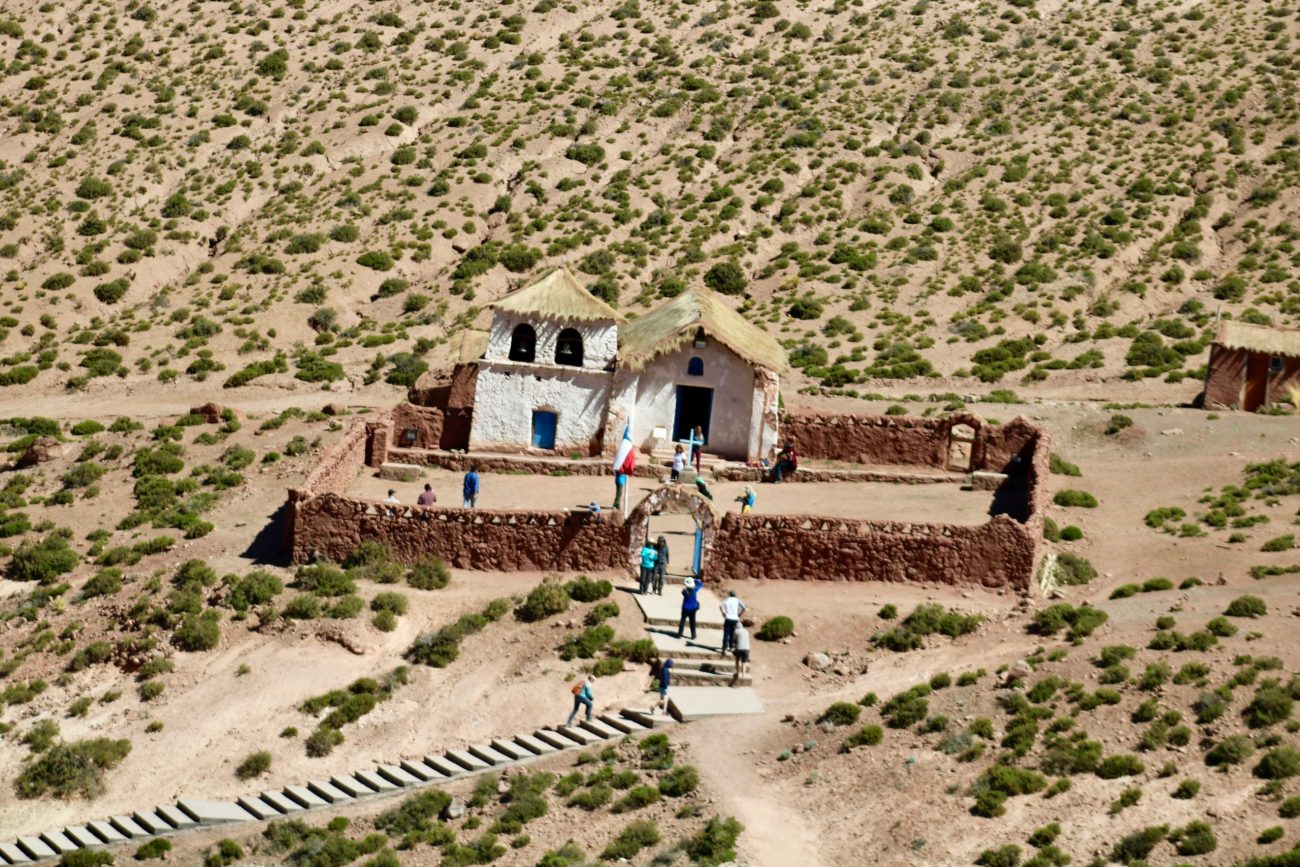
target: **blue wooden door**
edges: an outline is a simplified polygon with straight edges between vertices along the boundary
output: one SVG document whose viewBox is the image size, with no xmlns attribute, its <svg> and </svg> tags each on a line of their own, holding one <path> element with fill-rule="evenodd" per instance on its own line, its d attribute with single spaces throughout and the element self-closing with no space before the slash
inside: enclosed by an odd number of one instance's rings
<svg viewBox="0 0 1300 867">
<path fill-rule="evenodd" d="M 550 411 L 538 410 L 533 412 L 532 419 L 532 446 L 537 448 L 550 449 L 555 448 L 555 443 L 557 420 L 557 414 Z"/>
</svg>

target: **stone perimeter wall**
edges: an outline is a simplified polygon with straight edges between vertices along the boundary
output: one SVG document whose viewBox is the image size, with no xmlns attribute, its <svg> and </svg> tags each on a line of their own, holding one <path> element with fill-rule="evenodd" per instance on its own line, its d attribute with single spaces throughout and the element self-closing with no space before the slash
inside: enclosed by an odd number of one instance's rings
<svg viewBox="0 0 1300 867">
<path fill-rule="evenodd" d="M 705 579 L 717 582 L 746 579 L 924 582 L 1031 590 L 1042 546 L 1042 529 L 1050 451 L 1050 436 L 1023 418 L 994 427 L 973 416 L 944 419 L 945 424 L 888 417 L 852 416 L 844 423 L 824 414 L 804 426 L 856 430 L 848 450 L 896 433 L 901 441 L 886 451 L 896 462 L 943 466 L 949 426 L 965 422 L 977 430 L 978 452 L 972 452 L 972 468 L 1008 472 L 1008 495 L 1024 501 L 1024 521 L 1001 514 L 980 526 L 869 521 L 807 515 L 723 515 L 706 541 Z M 427 556 L 438 556 L 456 568 L 503 571 L 546 570 L 595 572 L 628 569 L 638 523 L 608 511 L 598 524 L 588 514 L 565 511 L 502 511 L 410 506 L 389 507 L 342 493 L 366 463 L 374 467 L 386 455 L 391 419 L 387 415 L 355 421 L 341 440 L 325 451 L 303 486 L 289 491 L 286 547 L 295 564 L 322 558 L 343 561 L 364 538 L 386 542 L 401 561 L 410 563 Z"/>
</svg>

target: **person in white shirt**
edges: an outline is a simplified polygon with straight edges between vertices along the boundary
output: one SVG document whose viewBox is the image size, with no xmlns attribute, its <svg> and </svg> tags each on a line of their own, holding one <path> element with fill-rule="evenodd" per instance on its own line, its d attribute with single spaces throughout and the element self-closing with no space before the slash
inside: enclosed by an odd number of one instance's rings
<svg viewBox="0 0 1300 867">
<path fill-rule="evenodd" d="M 722 646 L 720 655 L 725 656 L 728 651 L 734 648 L 735 632 L 742 614 L 747 610 L 747 606 L 737 597 L 733 589 L 720 605 L 720 610 L 724 619 Z"/>
<path fill-rule="evenodd" d="M 386 498 L 383 502 L 388 506 L 399 505 L 400 503 L 396 496 L 396 492 L 394 489 L 390 489 Z M 385 511 L 387 515 L 391 516 L 395 514 L 393 508 L 387 508 Z"/>
<path fill-rule="evenodd" d="M 686 466 L 687 458 L 683 446 L 678 444 L 675 449 L 670 477 L 670 482 L 676 484 L 680 479 L 680 475 Z"/>
<path fill-rule="evenodd" d="M 735 648 L 734 652 L 735 664 L 735 670 L 732 681 L 731 686 L 737 686 L 741 675 L 748 671 L 750 655 L 750 636 L 745 623 L 741 622 L 737 626 L 734 633 L 734 640 Z"/>
</svg>

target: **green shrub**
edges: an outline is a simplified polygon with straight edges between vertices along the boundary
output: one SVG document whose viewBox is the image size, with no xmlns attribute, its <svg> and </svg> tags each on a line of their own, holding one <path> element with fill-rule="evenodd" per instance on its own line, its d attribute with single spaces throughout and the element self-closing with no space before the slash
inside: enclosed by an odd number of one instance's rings
<svg viewBox="0 0 1300 867">
<path fill-rule="evenodd" d="M 1184 856 L 1193 856 L 1205 854 L 1214 851 L 1217 847 L 1217 840 L 1210 826 L 1202 821 L 1193 821 L 1183 828 L 1177 829 L 1170 834 L 1169 839 L 1174 843 L 1177 853 Z"/>
<path fill-rule="evenodd" d="M 1279 816 L 1286 819 L 1295 818 L 1300 816 L 1300 796 L 1291 796 L 1282 802 L 1279 808 Z"/>
<path fill-rule="evenodd" d="M 196 652 L 210 650 L 216 647 L 220 640 L 220 615 L 216 611 L 209 609 L 199 614 L 189 614 L 185 615 L 180 626 L 176 630 L 173 636 L 173 641 L 180 649 L 190 652 Z"/>
<path fill-rule="evenodd" d="M 1228 736 L 1224 738 L 1204 755 L 1206 764 L 1212 766 L 1232 765 L 1241 764 L 1254 753 L 1254 744 L 1251 738 L 1245 735 L 1238 734 Z"/>
<path fill-rule="evenodd" d="M 128 755 L 131 749 L 130 740 L 97 739 L 55 744 L 19 773 L 14 785 L 18 798 L 31 799 L 47 794 L 62 799 L 77 797 L 92 799 L 104 793 L 104 772 L 116 766 Z"/>
<path fill-rule="evenodd" d="M 1253 774 L 1258 778 L 1270 780 L 1278 780 L 1292 777 L 1300 773 L 1300 750 L 1290 746 L 1282 746 L 1271 749 L 1262 757 L 1253 770 Z"/>
<path fill-rule="evenodd" d="M 1111 851 L 1109 860 L 1123 864 L 1144 860 L 1166 836 L 1168 832 L 1168 825 L 1162 825 L 1147 828 L 1131 833 L 1120 840 Z"/>
<path fill-rule="evenodd" d="M 567 802 L 568 806 L 577 807 L 592 812 L 606 806 L 612 799 L 613 791 L 610 786 L 599 784 L 578 792 L 571 796 Z"/>
<path fill-rule="evenodd" d="M 605 152 L 603 147 L 595 143 L 573 143 L 565 150 L 565 157 L 581 163 L 586 166 L 596 165 L 605 159 Z"/>
<path fill-rule="evenodd" d="M 1199 792 L 1201 784 L 1197 780 L 1189 779 L 1185 779 L 1171 792 L 1171 797 L 1177 799 L 1186 800 L 1194 798 Z"/>
<path fill-rule="evenodd" d="M 36 581 L 43 585 L 51 584 L 59 576 L 73 570 L 80 561 L 80 557 L 68 544 L 67 538 L 60 534 L 50 534 L 38 543 L 25 541 L 14 551 L 7 569 L 7 577 L 16 581 Z"/>
<path fill-rule="evenodd" d="M 394 592 L 381 592 L 374 597 L 370 604 L 371 610 L 376 612 L 387 611 L 394 615 L 405 615 L 409 609 L 408 600 L 402 594 Z"/>
<path fill-rule="evenodd" d="M 984 849 L 975 862 L 980 867 L 1019 867 L 1022 851 L 1020 847 L 1013 844 L 1009 844 L 996 849 Z"/>
<path fill-rule="evenodd" d="M 757 638 L 766 641 L 777 641 L 792 636 L 795 630 L 794 622 L 791 618 L 784 616 L 776 616 L 764 622 L 756 634 Z"/>
<path fill-rule="evenodd" d="M 1072 525 L 1068 525 L 1061 529 L 1061 539 L 1069 542 L 1078 541 L 1083 538 L 1083 532 L 1079 527 Z"/>
<path fill-rule="evenodd" d="M 1056 505 L 1064 507 L 1096 508 L 1098 504 L 1096 498 L 1088 492 L 1074 489 L 1062 489 L 1053 496 L 1053 501 Z"/>
<path fill-rule="evenodd" d="M 1096 770 L 1096 774 L 1103 779 L 1115 779 L 1126 776 L 1133 776 L 1143 773 L 1145 769 L 1143 762 L 1135 756 L 1122 754 L 1109 756 L 1102 760 Z"/>
<path fill-rule="evenodd" d="M 163 858 L 172 848 L 170 841 L 164 838 L 155 838 L 145 843 L 138 848 L 134 855 L 134 859 L 138 861 L 158 859 Z"/>
<path fill-rule="evenodd" d="M 78 849 L 63 853 L 58 863 L 58 867 L 107 867 L 114 864 L 114 857 L 111 853 L 87 849 Z"/>
<path fill-rule="evenodd" d="M 612 583 L 606 580 L 593 581 L 583 574 L 566 585 L 567 592 L 574 601 L 586 603 L 600 600 L 609 596 L 613 589 Z"/>
<path fill-rule="evenodd" d="M 1295 539 L 1293 534 L 1287 534 L 1266 541 L 1261 547 L 1261 552 L 1279 552 L 1293 549 L 1295 546 Z"/>
<path fill-rule="evenodd" d="M 247 780 L 262 775 L 270 769 L 272 761 L 271 753 L 265 750 L 252 753 L 245 758 L 235 770 L 235 775 L 241 780 Z"/>
<path fill-rule="evenodd" d="M 847 702 L 835 702 L 826 709 L 817 720 L 818 723 L 829 723 L 837 727 L 849 726 L 856 722 L 862 709 L 857 705 Z"/>
<path fill-rule="evenodd" d="M 516 617 L 525 622 L 535 622 L 568 610 L 570 597 L 566 588 L 555 576 L 549 576 L 530 592 L 524 603 L 516 611 Z"/>
<path fill-rule="evenodd" d="M 1081 477 L 1081 472 L 1078 466 L 1068 461 L 1059 455 L 1053 452 L 1049 458 L 1049 471 L 1053 474 L 1063 475 L 1075 477 Z"/>
<path fill-rule="evenodd" d="M 681 797 L 695 791 L 699 783 L 699 772 L 691 765 L 681 765 L 674 768 L 659 780 L 658 789 L 661 794 L 667 797 Z"/>
<path fill-rule="evenodd" d="M 1134 422 L 1132 418 L 1128 416 L 1120 414 L 1111 415 L 1104 433 L 1108 436 L 1112 436 L 1124 430 L 1133 426 Z"/>
<path fill-rule="evenodd" d="M 1291 695 L 1274 681 L 1268 681 L 1259 688 L 1251 701 L 1242 712 L 1249 727 L 1258 728 L 1272 726 L 1289 718 L 1292 712 L 1293 700 Z"/>
<path fill-rule="evenodd" d="M 657 788 L 644 785 L 630 788 L 626 795 L 614 804 L 611 812 L 620 813 L 642 808 L 658 802 L 660 798 L 660 794 Z"/>
<path fill-rule="evenodd" d="M 407 578 L 408 584 L 416 589 L 427 590 L 443 589 L 447 586 L 451 577 L 450 569 L 444 561 L 435 557 L 427 557 L 418 561 L 412 566 Z"/>
<path fill-rule="evenodd" d="M 681 848 L 697 865 L 717 865 L 737 859 L 734 847 L 743 827 L 735 818 L 723 819 L 714 815 L 701 831 L 681 843 Z"/>
<path fill-rule="evenodd" d="M 1226 616 L 1254 618 L 1264 616 L 1267 612 L 1266 603 L 1258 597 L 1249 595 L 1243 595 L 1231 601 L 1224 613 Z"/>
<path fill-rule="evenodd" d="M 877 745 L 883 741 L 883 729 L 879 725 L 869 724 L 849 736 L 843 744 L 845 750 L 855 747 L 864 745 L 871 746 Z"/>
<path fill-rule="evenodd" d="M 601 859 L 607 861 L 631 860 L 644 849 L 656 845 L 661 839 L 657 823 L 649 819 L 634 821 L 625 827 L 613 841 L 609 844 L 601 855 Z"/>
<path fill-rule="evenodd" d="M 375 828 L 392 836 L 400 836 L 417 832 L 428 831 L 442 824 L 437 821 L 443 810 L 451 804 L 452 797 L 443 791 L 434 790 L 420 792 L 407 797 L 400 805 L 380 813 L 375 819 Z"/>
<path fill-rule="evenodd" d="M 1067 551 L 1058 554 L 1056 564 L 1056 577 L 1059 583 L 1066 585 L 1085 585 L 1099 574 L 1089 560 Z M 1065 538 L 1063 530 L 1061 538 Z"/>
</svg>

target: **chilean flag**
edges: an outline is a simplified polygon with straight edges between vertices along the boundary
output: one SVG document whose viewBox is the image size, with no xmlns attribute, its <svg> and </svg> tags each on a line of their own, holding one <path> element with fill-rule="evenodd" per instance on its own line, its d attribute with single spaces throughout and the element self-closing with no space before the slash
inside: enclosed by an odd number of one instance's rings
<svg viewBox="0 0 1300 867">
<path fill-rule="evenodd" d="M 636 454 L 630 434 L 630 424 L 625 426 L 625 430 L 618 449 L 613 460 L 612 467 L 616 472 L 620 472 L 631 475 L 636 465 Z"/>
</svg>

